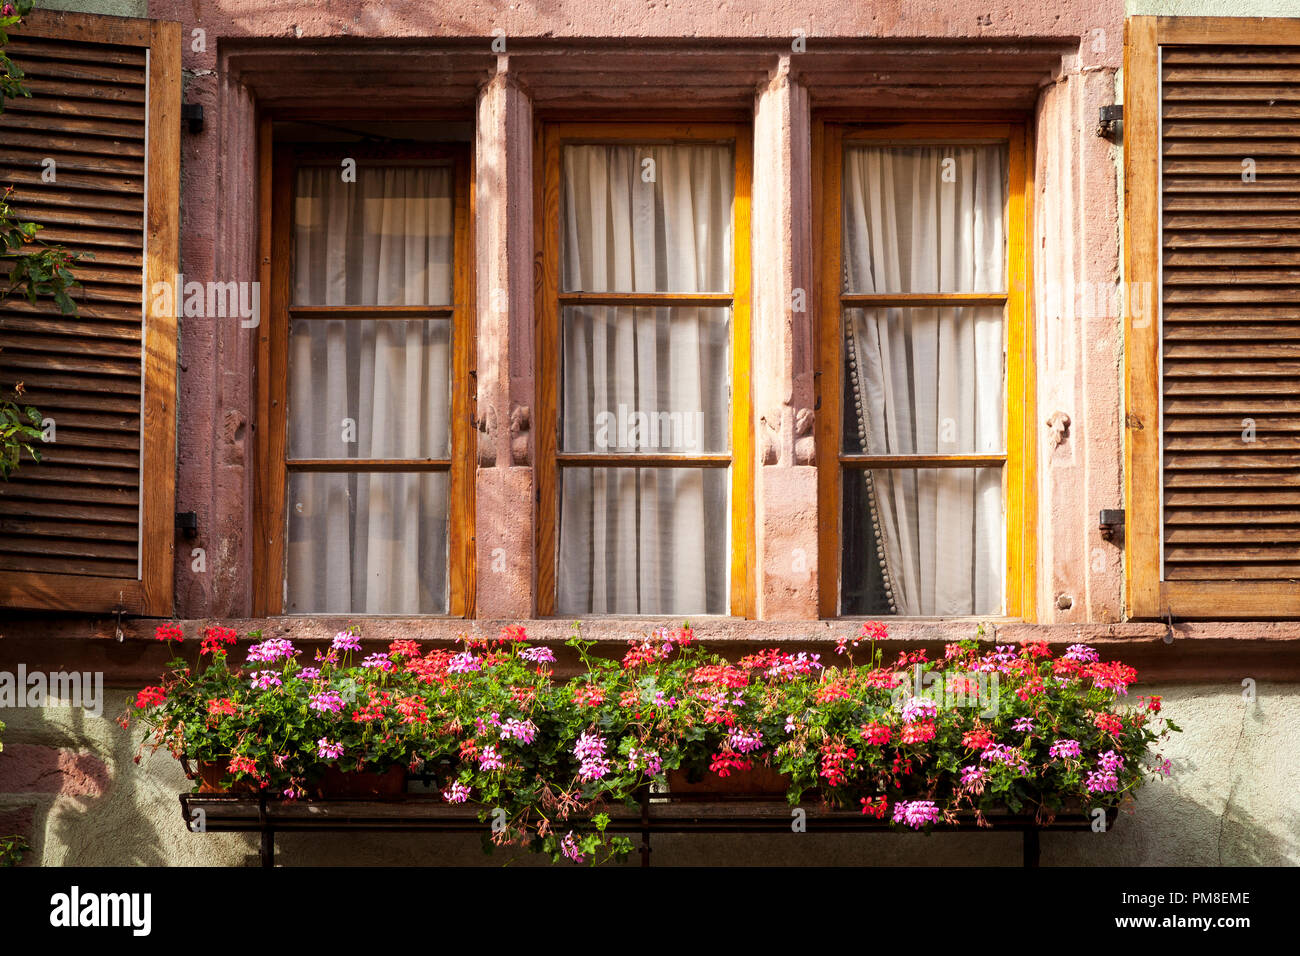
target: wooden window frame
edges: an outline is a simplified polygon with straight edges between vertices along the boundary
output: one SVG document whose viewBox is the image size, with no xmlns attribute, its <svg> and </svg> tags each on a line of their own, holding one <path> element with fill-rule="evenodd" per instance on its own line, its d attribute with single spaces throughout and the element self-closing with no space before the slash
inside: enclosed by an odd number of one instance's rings
<svg viewBox="0 0 1300 956">
<path fill-rule="evenodd" d="M 1125 296 L 1125 418 L 1124 479 L 1126 508 L 1125 535 L 1125 611 L 1128 618 L 1300 618 L 1300 588 L 1287 580 L 1196 581 L 1162 581 L 1163 496 L 1161 367 L 1162 361 L 1162 255 L 1160 47 L 1168 46 L 1300 46 L 1300 20 L 1291 18 L 1175 17 L 1137 16 L 1126 20 L 1124 71 L 1124 269 L 1127 289 L 1150 289 L 1155 318 L 1132 314 Z"/>
<path fill-rule="evenodd" d="M 536 498 L 537 616 L 552 617 L 556 612 L 558 526 L 558 472 L 561 464 L 595 464 L 628 467 L 672 467 L 702 462 L 702 467 L 730 467 L 731 542 L 728 614 L 689 616 L 754 618 L 754 482 L 751 361 L 751 268 L 752 134 L 748 125 L 729 123 L 555 123 L 544 124 L 539 131 L 539 162 L 536 166 L 536 247 L 540 253 L 536 303 L 537 460 L 535 464 Z M 682 144 L 733 142 L 735 166 L 733 208 L 733 292 L 704 294 L 640 293 L 560 293 L 560 164 L 562 147 L 572 144 Z M 561 306 L 571 304 L 661 304 L 731 306 L 731 381 L 730 452 L 720 455 L 558 454 L 559 348 Z"/>
<path fill-rule="evenodd" d="M 825 619 L 840 617 L 842 469 L 846 467 L 975 467 L 1002 465 L 1006 564 L 1002 613 L 970 616 L 981 619 L 1003 617 L 1033 622 L 1036 616 L 1035 556 L 1037 547 L 1036 458 L 1034 402 L 1033 331 L 1030 309 L 1030 254 L 1032 180 L 1028 166 L 1028 133 L 1024 123 L 978 121 L 866 123 L 817 122 L 814 131 L 814 169 L 822 170 L 813 205 L 821 216 L 813 235 L 819 235 L 817 350 L 818 354 L 816 440 L 818 473 L 820 578 L 819 613 Z M 842 168 L 846 143 L 932 143 L 955 145 L 1001 141 L 1009 143 L 1009 185 L 1006 211 L 1008 275 L 1005 294 L 844 295 L 841 288 Z M 1004 415 L 1005 455 L 889 456 L 852 455 L 843 453 L 843 310 L 846 298 L 865 306 L 910 306 L 1006 304 L 1004 342 L 1005 370 Z"/>
<path fill-rule="evenodd" d="M 474 508 L 476 438 L 473 426 L 473 376 L 476 329 L 473 296 L 472 228 L 473 208 L 472 157 L 470 145 L 448 144 L 370 146 L 365 144 L 274 145 L 270 119 L 261 121 L 259 132 L 260 195 L 264 322 L 257 348 L 257 480 L 254 497 L 254 615 L 283 615 L 286 577 L 286 501 L 288 472 L 448 472 L 448 611 L 444 614 L 384 614 L 389 617 L 467 618 L 474 615 L 475 589 Z M 288 459 L 288 396 L 289 319 L 313 317 L 375 319 L 382 313 L 395 318 L 449 318 L 452 323 L 450 455 L 442 459 Z M 293 177 L 298 168 L 309 165 L 338 166 L 345 156 L 370 165 L 450 165 L 453 171 L 453 302 L 440 306 L 373 306 L 299 307 L 291 305 L 293 254 Z M 319 611 L 294 612 L 319 616 Z"/>
<path fill-rule="evenodd" d="M 170 286 L 180 269 L 179 248 L 180 208 L 180 168 L 181 30 L 178 22 L 35 9 L 11 33 L 14 40 L 32 37 L 139 47 L 147 53 L 146 161 L 142 293 L 142 382 L 139 499 L 139 570 L 137 578 L 13 571 L 0 575 L 0 607 L 22 607 L 64 611 L 117 612 L 164 617 L 173 612 L 174 578 L 178 301 L 171 311 L 152 309 L 155 298 L 149 292 L 159 284 Z"/>
</svg>

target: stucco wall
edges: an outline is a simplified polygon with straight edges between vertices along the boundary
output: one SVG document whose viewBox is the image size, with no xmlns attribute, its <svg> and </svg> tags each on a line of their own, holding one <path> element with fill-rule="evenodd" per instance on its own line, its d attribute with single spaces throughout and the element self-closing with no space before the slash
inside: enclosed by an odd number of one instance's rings
<svg viewBox="0 0 1300 956">
<path fill-rule="evenodd" d="M 1109 833 L 1046 833 L 1042 839 L 1042 865 L 1300 865 L 1300 816 L 1294 810 L 1300 783 L 1300 685 L 1262 683 L 1250 702 L 1236 683 L 1134 688 L 1133 693 L 1162 693 L 1165 698 L 1164 714 L 1184 728 L 1168 748 L 1175 775 L 1144 786 L 1131 816 L 1122 814 Z M 189 788 L 177 764 L 164 751 L 132 764 L 137 739 L 114 722 L 129 700 L 124 692 L 112 692 L 99 719 L 71 709 L 7 710 L 6 759 L 0 761 L 0 833 L 23 831 L 33 848 L 24 865 L 257 865 L 256 838 L 239 834 L 190 834 L 184 828 L 176 795 Z M 1021 839 L 1015 834 L 932 834 L 819 835 L 814 832 L 766 837 L 654 837 L 654 863 L 684 865 L 807 864 L 1018 865 Z M 393 865 L 416 864 L 499 865 L 509 859 L 524 863 L 546 862 L 528 854 L 484 853 L 476 835 L 287 834 L 276 837 L 281 865 Z"/>
</svg>

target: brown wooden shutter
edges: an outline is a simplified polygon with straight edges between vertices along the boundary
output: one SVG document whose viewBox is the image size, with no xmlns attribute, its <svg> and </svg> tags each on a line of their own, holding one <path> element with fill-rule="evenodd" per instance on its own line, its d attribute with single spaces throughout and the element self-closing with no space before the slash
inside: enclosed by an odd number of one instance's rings
<svg viewBox="0 0 1300 956">
<path fill-rule="evenodd" d="M 64 316 L 48 301 L 0 300 L 0 388 L 23 382 L 29 402 L 55 423 L 55 442 L 42 445 L 43 463 L 26 462 L 7 483 L 0 481 L 0 606 L 168 615 L 172 609 L 174 501 L 176 324 L 174 314 L 146 315 L 146 290 L 178 273 L 180 74 L 180 25 L 149 20 L 36 11 L 12 32 L 8 53 L 25 72 L 31 99 L 8 100 L 0 117 L 0 185 L 13 184 L 12 204 L 19 218 L 44 225 L 40 238 L 95 256 L 78 264 L 77 316 Z M 54 182 L 42 177 L 53 159 Z"/>
<path fill-rule="evenodd" d="M 1300 20 L 1137 17 L 1128 22 L 1125 81 L 1126 268 L 1131 287 L 1128 319 L 1127 524 L 1129 614 L 1138 617 L 1266 618 L 1300 615 Z"/>
</svg>

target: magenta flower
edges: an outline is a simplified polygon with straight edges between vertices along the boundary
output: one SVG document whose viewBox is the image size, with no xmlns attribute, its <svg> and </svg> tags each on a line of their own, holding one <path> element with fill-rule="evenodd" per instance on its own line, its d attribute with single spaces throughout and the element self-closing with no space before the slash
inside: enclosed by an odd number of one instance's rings
<svg viewBox="0 0 1300 956">
<path fill-rule="evenodd" d="M 319 668 L 311 667 L 307 667 L 302 669 L 299 676 L 305 680 L 313 681 L 319 679 L 320 675 L 320 672 Z"/>
<path fill-rule="evenodd" d="M 389 657 L 387 653 L 374 653 L 365 658 L 361 665 L 364 668 L 372 668 L 387 672 L 393 671 L 395 666 Z"/>
<path fill-rule="evenodd" d="M 277 672 L 269 670 L 255 672 L 252 683 L 253 688 L 259 690 L 268 690 L 282 685 L 282 680 L 280 676 Z"/>
<path fill-rule="evenodd" d="M 340 712 L 343 708 L 343 701 L 340 695 L 332 690 L 326 690 L 309 696 L 309 707 L 319 712 Z"/>
<path fill-rule="evenodd" d="M 345 746 L 341 743 L 332 743 L 326 738 L 321 738 L 317 741 L 318 745 L 318 757 L 322 759 L 336 759 L 342 756 Z"/>
<path fill-rule="evenodd" d="M 913 723 L 925 720 L 933 720 L 937 714 L 937 705 L 935 701 L 929 698 L 921 697 L 911 697 L 903 704 L 902 713 L 902 718 L 905 723 Z"/>
<path fill-rule="evenodd" d="M 729 735 L 728 740 L 733 750 L 738 753 L 750 753 L 761 749 L 763 741 L 762 731 L 746 731 L 742 729 L 736 729 Z"/>
<path fill-rule="evenodd" d="M 1096 650 L 1089 646 L 1081 644 L 1076 644 L 1068 647 L 1063 657 L 1081 663 L 1093 663 L 1099 660 L 1098 654 Z"/>
<path fill-rule="evenodd" d="M 583 783 L 603 778 L 611 769 L 609 761 L 604 757 L 605 749 L 605 741 L 598 735 L 584 732 L 579 738 L 572 752 L 581 762 L 577 778 Z"/>
<path fill-rule="evenodd" d="M 554 663 L 556 659 L 553 651 L 547 647 L 529 647 L 520 651 L 519 656 L 523 659 L 532 663 L 538 664 L 547 663 Z"/>
<path fill-rule="evenodd" d="M 494 745 L 488 745 L 483 747 L 479 757 L 480 765 L 480 769 L 487 772 L 504 770 L 505 765 Z"/>
<path fill-rule="evenodd" d="M 480 670 L 481 665 L 479 660 L 469 651 L 466 651 L 456 655 L 450 661 L 447 669 L 449 673 L 468 673 Z"/>
<path fill-rule="evenodd" d="M 628 751 L 628 769 L 632 772 L 643 771 L 649 775 L 658 774 L 662 768 L 662 762 L 660 757 L 655 751 L 643 750 L 633 747 Z"/>
<path fill-rule="evenodd" d="M 580 852 L 572 831 L 569 831 L 561 840 L 561 852 L 567 858 L 576 863 L 580 863 L 584 862 L 585 858 Z"/>
<path fill-rule="evenodd" d="M 1068 758 L 1081 756 L 1081 747 L 1078 741 L 1071 739 L 1061 739 L 1054 742 L 1049 749 L 1049 756 L 1056 758 Z"/>
<path fill-rule="evenodd" d="M 1016 720 L 1013 725 L 1013 730 L 1021 732 L 1032 732 L 1035 728 L 1034 721 L 1029 717 L 1023 717 Z"/>
<path fill-rule="evenodd" d="M 933 801 L 901 801 L 894 806 L 893 822 L 902 823 L 916 830 L 937 820 L 939 816 L 939 809 Z"/>
<path fill-rule="evenodd" d="M 337 634 L 333 640 L 332 645 L 332 649 L 336 651 L 358 651 L 362 648 L 359 639 L 356 635 L 344 631 Z"/>
<path fill-rule="evenodd" d="M 460 781 L 455 781 L 450 784 L 448 789 L 442 792 L 442 795 L 447 802 L 454 804 L 458 804 L 466 802 L 470 795 L 471 791 L 469 787 Z"/>
<path fill-rule="evenodd" d="M 538 729 L 529 719 L 521 720 L 514 718 L 510 718 L 501 725 L 499 732 L 501 739 L 514 739 L 526 744 L 532 744 Z"/>
<path fill-rule="evenodd" d="M 287 660 L 299 653 L 288 639 L 270 639 L 250 646 L 246 663 L 274 663 L 279 660 L 283 659 Z"/>
</svg>

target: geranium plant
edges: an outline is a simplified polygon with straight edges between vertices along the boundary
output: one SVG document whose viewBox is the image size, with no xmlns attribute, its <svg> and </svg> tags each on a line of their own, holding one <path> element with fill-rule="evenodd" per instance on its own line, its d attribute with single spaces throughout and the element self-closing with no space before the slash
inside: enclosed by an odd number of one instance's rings
<svg viewBox="0 0 1300 956">
<path fill-rule="evenodd" d="M 182 760 L 228 764 L 230 778 L 292 799 L 304 796 L 325 768 L 379 771 L 398 765 L 434 778 L 443 801 L 478 805 L 493 845 L 522 845 L 576 861 L 596 861 L 628 854 L 630 841 L 607 833 L 607 809 L 703 777 L 731 778 L 763 767 L 780 773 L 791 805 L 815 799 L 915 830 L 1008 812 L 1048 819 L 1059 811 L 1113 807 L 1150 775 L 1168 774 L 1170 763 L 1154 751 L 1177 727 L 1161 717 L 1158 696 L 1121 704 L 1137 674 L 1124 664 L 1100 662 L 1094 649 L 1076 644 L 1056 658 L 1045 644 L 997 645 L 971 640 L 949 644 L 941 661 L 914 650 L 885 663 L 886 626 L 874 622 L 838 644 L 838 662 L 823 662 L 816 653 L 770 649 L 732 661 L 700 646 L 689 625 L 630 640 L 622 660 L 598 656 L 592 643 L 573 636 L 582 671 L 566 682 L 553 680 L 551 648 L 531 646 L 522 627 L 507 627 L 496 640 L 461 640 L 457 649 L 423 650 L 410 640 L 362 658 L 356 629 L 341 633 L 307 665 L 290 641 L 258 640 L 239 667 L 227 662 L 234 631 L 208 628 L 195 673 L 179 658 L 161 685 L 144 689 L 134 704 L 156 747 L 166 745 Z M 159 639 L 179 640 L 180 629 L 165 624 Z M 870 652 L 862 664 L 853 659 L 864 643 Z"/>
</svg>

